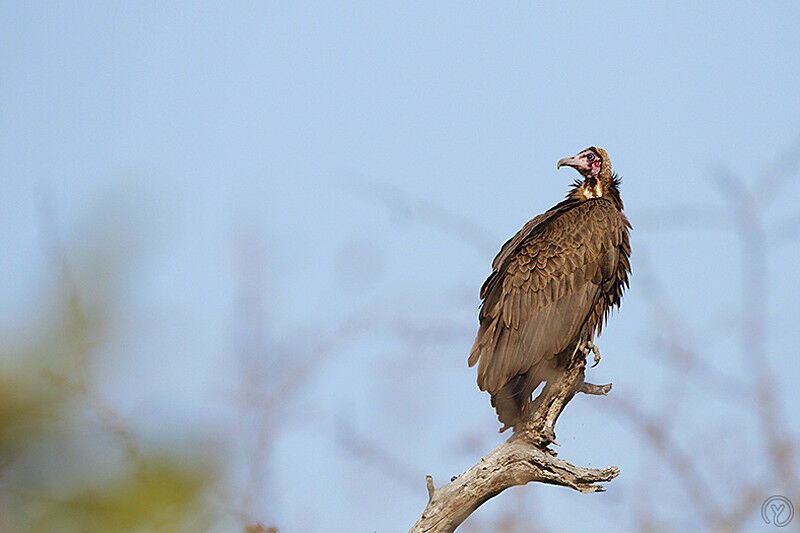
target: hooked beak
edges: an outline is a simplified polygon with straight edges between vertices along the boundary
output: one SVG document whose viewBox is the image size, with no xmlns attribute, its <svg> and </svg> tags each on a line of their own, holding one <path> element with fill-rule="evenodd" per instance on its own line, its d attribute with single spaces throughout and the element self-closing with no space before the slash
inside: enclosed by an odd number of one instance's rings
<svg viewBox="0 0 800 533">
<path fill-rule="evenodd" d="M 576 156 L 571 157 L 566 157 L 559 160 L 557 164 L 557 169 L 559 169 L 563 166 L 569 166 L 580 170 L 581 169 L 585 170 L 589 168 L 586 165 L 583 160 Z"/>
</svg>

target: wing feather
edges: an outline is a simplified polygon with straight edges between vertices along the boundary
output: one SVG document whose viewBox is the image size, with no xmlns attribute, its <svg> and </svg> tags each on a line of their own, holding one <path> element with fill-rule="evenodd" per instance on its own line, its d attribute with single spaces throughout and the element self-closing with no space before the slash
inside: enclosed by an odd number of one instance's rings
<svg viewBox="0 0 800 533">
<path fill-rule="evenodd" d="M 622 288 L 627 281 L 629 245 L 626 219 L 610 201 L 601 198 L 580 202 L 565 202 L 526 223 L 517 234 L 504 244 L 493 263 L 494 270 L 481 289 L 483 302 L 480 315 L 480 328 L 469 358 L 470 367 L 478 362 L 478 383 L 481 389 L 494 393 L 515 376 L 528 371 L 545 359 L 556 355 L 570 345 L 588 321 L 594 320 L 598 328 L 610 305 L 618 304 Z"/>
</svg>

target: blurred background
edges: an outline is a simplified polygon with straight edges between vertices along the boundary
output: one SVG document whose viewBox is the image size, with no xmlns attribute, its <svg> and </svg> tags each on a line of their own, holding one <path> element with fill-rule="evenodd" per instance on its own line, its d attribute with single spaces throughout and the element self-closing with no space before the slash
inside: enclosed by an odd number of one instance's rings
<svg viewBox="0 0 800 533">
<path fill-rule="evenodd" d="M 164 3 L 160 2 L 6 3 L 0 8 L 0 416 L 0 531 L 239 531 L 258 524 L 284 531 L 406 531 L 426 505 L 425 474 L 439 487 L 505 439 L 466 359 L 477 328 L 478 291 L 501 244 L 529 219 L 560 201 L 576 173 L 555 170 L 556 160 L 594 144 L 609 150 L 633 227 L 632 285 L 598 341 L 604 359 L 586 379 L 615 386 L 608 398 L 577 397 L 557 425 L 560 457 L 582 466 L 620 465 L 622 473 L 603 494 L 587 495 L 543 484 L 514 488 L 484 504 L 462 527 L 463 531 L 762 530 L 761 502 L 777 493 L 800 505 L 797 410 L 800 223 L 797 192 L 800 181 L 800 4 L 731 2 L 644 4 L 577 2 L 539 6 L 485 3 Z"/>
</svg>

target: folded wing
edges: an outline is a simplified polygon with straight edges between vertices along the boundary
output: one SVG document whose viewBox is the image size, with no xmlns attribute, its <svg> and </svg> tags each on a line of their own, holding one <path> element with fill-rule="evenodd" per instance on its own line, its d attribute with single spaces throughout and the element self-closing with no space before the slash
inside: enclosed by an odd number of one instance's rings
<svg viewBox="0 0 800 533">
<path fill-rule="evenodd" d="M 579 202 L 566 201 L 532 220 L 504 245 L 493 264 L 493 271 L 481 289 L 482 302 L 479 331 L 469 357 L 470 367 L 478 362 L 478 384 L 481 389 L 494 394 L 515 377 L 536 368 L 541 362 L 553 357 L 575 342 L 579 334 L 599 328 L 608 308 L 618 303 L 622 288 L 627 282 L 629 245 L 627 220 L 611 202 L 602 198 Z"/>
</svg>

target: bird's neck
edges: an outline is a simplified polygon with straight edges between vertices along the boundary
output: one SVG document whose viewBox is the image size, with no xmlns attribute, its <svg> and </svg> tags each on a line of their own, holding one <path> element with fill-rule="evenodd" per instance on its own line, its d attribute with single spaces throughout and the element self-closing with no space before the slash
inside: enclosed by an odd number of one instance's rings
<svg viewBox="0 0 800 533">
<path fill-rule="evenodd" d="M 613 202 L 620 211 L 624 208 L 619 191 L 619 178 L 614 174 L 608 177 L 598 176 L 597 177 L 591 176 L 585 178 L 584 180 L 575 182 L 567 196 L 568 199 L 582 201 L 597 198 L 606 198 Z"/>
</svg>

